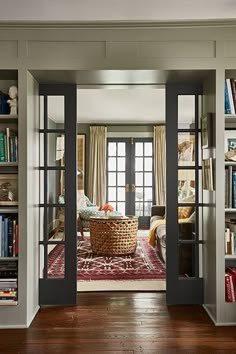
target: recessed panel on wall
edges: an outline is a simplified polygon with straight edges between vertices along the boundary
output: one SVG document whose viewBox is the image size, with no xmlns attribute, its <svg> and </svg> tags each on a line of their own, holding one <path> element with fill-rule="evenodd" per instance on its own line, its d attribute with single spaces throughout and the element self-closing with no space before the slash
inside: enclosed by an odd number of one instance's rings
<svg viewBox="0 0 236 354">
<path fill-rule="evenodd" d="M 64 41 L 28 41 L 28 57 L 33 58 L 54 58 L 58 60 L 59 58 L 64 59 L 68 58 L 69 59 L 93 57 L 105 58 L 105 42 L 90 42 L 92 41 L 86 42 L 82 42 L 72 41 L 68 42 Z"/>
<path fill-rule="evenodd" d="M 215 41 L 201 41 L 197 40 L 195 41 L 160 41 L 140 42 L 138 48 L 138 57 L 145 57 L 168 58 L 215 58 Z"/>
<path fill-rule="evenodd" d="M 236 41 L 234 40 L 230 41 L 225 41 L 224 44 L 224 57 L 236 57 Z"/>
<path fill-rule="evenodd" d="M 0 47 L 1 59 L 3 59 L 7 58 L 12 59 L 17 58 L 18 54 L 18 46 L 17 41 L 9 40 L 1 40 L 0 43 Z"/>
</svg>

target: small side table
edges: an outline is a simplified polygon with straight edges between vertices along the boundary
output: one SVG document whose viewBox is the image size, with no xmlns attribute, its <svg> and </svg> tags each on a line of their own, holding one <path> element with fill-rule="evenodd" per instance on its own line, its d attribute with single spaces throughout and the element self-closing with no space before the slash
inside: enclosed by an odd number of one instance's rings
<svg viewBox="0 0 236 354">
<path fill-rule="evenodd" d="M 90 237 L 91 247 L 94 254 L 102 255 L 107 256 L 120 256 L 127 255 L 135 253 L 137 242 L 138 218 L 133 216 L 119 218 L 105 217 L 90 217 Z"/>
</svg>

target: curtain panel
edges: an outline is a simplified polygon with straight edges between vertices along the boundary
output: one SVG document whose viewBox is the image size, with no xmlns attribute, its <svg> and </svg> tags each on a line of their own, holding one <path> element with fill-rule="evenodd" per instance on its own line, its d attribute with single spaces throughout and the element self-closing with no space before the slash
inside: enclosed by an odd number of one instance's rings
<svg viewBox="0 0 236 354">
<path fill-rule="evenodd" d="M 89 197 L 92 202 L 98 206 L 105 204 L 106 200 L 106 156 L 107 134 L 107 128 L 103 126 L 90 126 L 90 141 L 89 164 L 89 170 L 88 193 Z"/>
<path fill-rule="evenodd" d="M 166 130 L 165 126 L 155 126 L 154 129 L 154 174 L 155 188 L 156 204 L 159 205 L 166 205 Z"/>
</svg>

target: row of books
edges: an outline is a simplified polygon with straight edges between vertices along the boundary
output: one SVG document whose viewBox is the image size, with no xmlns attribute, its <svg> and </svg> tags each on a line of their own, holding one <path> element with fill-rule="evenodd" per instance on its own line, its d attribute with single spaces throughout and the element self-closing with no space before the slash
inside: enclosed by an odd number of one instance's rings
<svg viewBox="0 0 236 354">
<path fill-rule="evenodd" d="M 19 244 L 18 235 L 18 226 L 17 217 L 8 216 L 0 215 L 0 257 L 13 257 L 18 256 L 18 242 Z"/>
<path fill-rule="evenodd" d="M 225 80 L 225 114 L 235 114 L 236 110 L 236 89 L 235 80 L 232 78 Z"/>
<path fill-rule="evenodd" d="M 1 260 L 0 265 L 0 280 L 2 279 L 6 279 L 17 278 L 18 268 L 18 263 L 17 261 Z"/>
<path fill-rule="evenodd" d="M 17 304 L 17 278 L 9 278 L 4 279 L 0 279 L 0 305 L 13 305 Z"/>
<path fill-rule="evenodd" d="M 13 130 L 7 127 L 5 131 L 0 131 L 0 162 L 17 162 L 18 160 L 18 139 L 16 131 Z"/>
<path fill-rule="evenodd" d="M 236 170 L 233 170 L 232 166 L 227 166 L 229 167 L 225 169 L 225 208 L 236 208 Z"/>
</svg>

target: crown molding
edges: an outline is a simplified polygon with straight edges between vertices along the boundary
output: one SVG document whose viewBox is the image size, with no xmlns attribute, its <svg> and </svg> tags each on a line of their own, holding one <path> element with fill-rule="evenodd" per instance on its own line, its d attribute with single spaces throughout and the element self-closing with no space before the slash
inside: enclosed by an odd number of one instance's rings
<svg viewBox="0 0 236 354">
<path fill-rule="evenodd" d="M 202 20 L 168 21 L 79 21 L 75 22 L 69 21 L 0 21 L 0 29 L 111 29 L 125 29 L 129 28 L 133 29 L 146 28 L 188 28 L 205 27 L 209 28 L 220 27 L 236 27 L 236 19 L 218 19 L 220 20 L 214 19 L 216 20 Z"/>
</svg>

